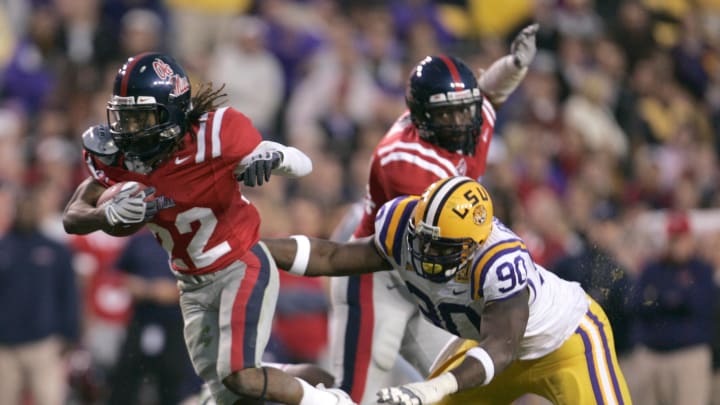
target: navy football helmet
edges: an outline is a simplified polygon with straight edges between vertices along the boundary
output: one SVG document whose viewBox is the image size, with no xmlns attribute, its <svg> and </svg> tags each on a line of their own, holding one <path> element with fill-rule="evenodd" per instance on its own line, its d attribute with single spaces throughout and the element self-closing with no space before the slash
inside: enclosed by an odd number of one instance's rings
<svg viewBox="0 0 720 405">
<path fill-rule="evenodd" d="M 117 147 L 123 154 L 130 165 L 146 168 L 150 170 L 172 152 L 182 139 L 187 127 L 187 115 L 191 108 L 191 90 L 189 80 L 183 68 L 171 57 L 158 53 L 144 53 L 129 58 L 119 71 L 114 81 L 113 94 L 107 106 L 107 116 L 110 132 Z"/>
<path fill-rule="evenodd" d="M 482 107 L 483 97 L 478 85 L 477 79 L 469 67 L 459 59 L 451 56 L 427 56 L 412 70 L 406 92 L 406 100 L 412 122 L 419 130 L 421 138 L 452 152 L 462 151 L 466 155 L 473 155 L 482 126 Z"/>
</svg>

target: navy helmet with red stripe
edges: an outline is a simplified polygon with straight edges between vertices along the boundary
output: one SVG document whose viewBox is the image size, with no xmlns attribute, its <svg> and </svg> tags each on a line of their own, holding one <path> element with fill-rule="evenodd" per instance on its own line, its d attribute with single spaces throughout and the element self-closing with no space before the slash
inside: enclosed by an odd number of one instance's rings
<svg viewBox="0 0 720 405">
<path fill-rule="evenodd" d="M 191 108 L 191 90 L 189 80 L 184 70 L 172 57 L 158 53 L 144 53 L 129 58 L 116 75 L 112 96 L 107 106 L 107 115 L 109 128 L 116 145 L 124 155 L 126 161 L 139 167 L 151 169 L 172 152 L 179 143 L 187 129 L 187 114 Z"/>
<path fill-rule="evenodd" d="M 469 67 L 459 59 L 452 56 L 441 55 L 427 57 L 414 67 L 409 77 L 406 93 L 406 101 L 413 124 L 418 128 L 421 138 L 452 152 L 461 152 L 471 156 L 474 152 L 482 125 L 482 107 L 483 97 L 478 85 L 477 79 Z"/>
</svg>

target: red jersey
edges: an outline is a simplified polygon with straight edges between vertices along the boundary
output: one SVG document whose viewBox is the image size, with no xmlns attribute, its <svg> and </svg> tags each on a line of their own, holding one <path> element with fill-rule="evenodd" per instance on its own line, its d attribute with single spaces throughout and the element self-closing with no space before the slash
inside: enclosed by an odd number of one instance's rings
<svg viewBox="0 0 720 405">
<path fill-rule="evenodd" d="M 419 131 L 411 122 L 409 112 L 404 113 L 390 129 L 375 149 L 372 158 L 362 221 L 354 233 L 355 238 L 365 237 L 374 234 L 374 222 L 377 210 L 386 202 L 396 197 L 404 195 L 419 195 L 431 184 L 440 179 L 456 175 L 463 175 L 479 180 L 485 171 L 487 156 L 494 128 L 495 110 L 486 98 L 483 102 L 482 114 L 483 122 L 474 155 L 470 156 L 449 151 L 420 138 Z"/>
<path fill-rule="evenodd" d="M 182 273 L 195 274 L 208 273 L 222 269 L 241 258 L 259 239 L 260 218 L 257 209 L 241 194 L 240 187 L 233 173 L 241 159 L 253 151 L 263 139 L 245 115 L 229 107 L 223 107 L 202 117 L 196 129 L 197 136 L 193 138 L 189 133 L 185 135 L 184 147 L 170 156 L 154 170 L 147 174 L 135 173 L 124 168 L 122 158 L 116 166 L 106 166 L 90 155 L 86 155 L 86 161 L 93 176 L 107 186 L 123 181 L 136 181 L 156 189 L 155 195 L 167 197 L 176 203 L 174 207 L 161 210 L 147 225 L 170 256 L 172 269 Z"/>
</svg>

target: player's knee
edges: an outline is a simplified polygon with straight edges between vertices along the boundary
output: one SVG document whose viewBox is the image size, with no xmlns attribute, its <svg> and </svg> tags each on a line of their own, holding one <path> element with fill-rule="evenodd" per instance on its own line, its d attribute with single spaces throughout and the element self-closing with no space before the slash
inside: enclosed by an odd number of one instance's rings
<svg viewBox="0 0 720 405">
<path fill-rule="evenodd" d="M 228 389 L 239 395 L 251 398 L 258 398 L 264 395 L 264 391 L 265 383 L 264 378 L 266 378 L 261 368 L 249 368 L 237 371 L 236 371 L 223 379 L 222 382 Z"/>
</svg>

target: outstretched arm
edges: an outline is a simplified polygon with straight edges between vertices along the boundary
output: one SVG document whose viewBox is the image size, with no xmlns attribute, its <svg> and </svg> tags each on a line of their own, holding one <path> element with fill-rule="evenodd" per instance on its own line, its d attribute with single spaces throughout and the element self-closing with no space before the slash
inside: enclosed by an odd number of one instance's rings
<svg viewBox="0 0 720 405">
<path fill-rule="evenodd" d="M 308 238 L 304 236 L 295 236 L 291 238 L 275 239 L 262 239 L 274 258 L 279 268 L 286 269 L 292 273 L 310 276 L 341 276 L 368 273 L 393 269 L 375 247 L 372 238 L 369 238 L 347 243 L 338 243 L 322 239 Z"/>
<path fill-rule="evenodd" d="M 312 170 L 312 161 L 305 153 L 295 147 L 287 146 L 273 142 L 265 141 L 270 147 L 275 149 L 282 154 L 282 158 L 278 167 L 274 168 L 272 173 L 282 175 L 288 177 L 301 177 L 309 174 Z"/>
<path fill-rule="evenodd" d="M 378 402 L 399 405 L 428 405 L 439 401 L 448 395 L 477 386 L 488 384 L 494 376 L 504 370 L 517 356 L 520 342 L 524 334 L 529 314 L 527 288 L 508 299 L 487 303 L 481 317 L 480 338 L 478 346 L 467 351 L 464 359 L 457 368 L 443 373 L 427 381 L 403 385 L 398 387 L 384 388 L 378 392 Z"/>
<path fill-rule="evenodd" d="M 489 68 L 481 73 L 478 80 L 480 88 L 490 101 L 495 108 L 499 107 L 518 86 L 527 74 L 528 68 L 534 57 L 536 52 L 536 34 L 539 27 L 538 24 L 533 24 L 524 28 L 512 42 L 510 53 L 494 62 Z"/>
</svg>

